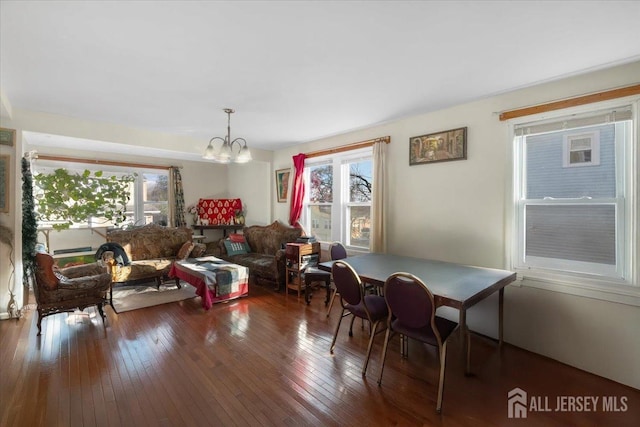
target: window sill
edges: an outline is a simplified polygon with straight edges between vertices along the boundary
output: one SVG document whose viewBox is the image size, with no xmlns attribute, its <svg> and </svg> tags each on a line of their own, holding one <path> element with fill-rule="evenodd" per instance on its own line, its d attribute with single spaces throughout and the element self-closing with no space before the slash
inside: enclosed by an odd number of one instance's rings
<svg viewBox="0 0 640 427">
<path fill-rule="evenodd" d="M 519 279 L 513 285 L 520 286 L 529 287 L 606 301 L 611 302 L 636 306 L 640 306 L 640 287 L 620 282 L 589 278 L 557 274 L 540 271 L 533 271 L 525 269 L 515 269 Z"/>
</svg>

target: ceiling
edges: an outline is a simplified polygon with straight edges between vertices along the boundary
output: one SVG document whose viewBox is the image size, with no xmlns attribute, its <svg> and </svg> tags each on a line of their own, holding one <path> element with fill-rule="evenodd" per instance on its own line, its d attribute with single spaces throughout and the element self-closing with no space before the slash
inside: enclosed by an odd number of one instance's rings
<svg viewBox="0 0 640 427">
<path fill-rule="evenodd" d="M 640 59 L 640 1 L 448 1 L 320 1 L 310 2 L 276 1 L 214 2 L 124 1 L 1 1 L 0 6 L 0 88 L 13 108 L 52 113 L 203 139 L 202 150 L 211 136 L 225 136 L 227 118 L 222 109 L 229 106 L 237 111 L 231 118 L 232 138 L 244 137 L 251 147 L 271 150 L 400 119 L 539 83 Z"/>
</svg>

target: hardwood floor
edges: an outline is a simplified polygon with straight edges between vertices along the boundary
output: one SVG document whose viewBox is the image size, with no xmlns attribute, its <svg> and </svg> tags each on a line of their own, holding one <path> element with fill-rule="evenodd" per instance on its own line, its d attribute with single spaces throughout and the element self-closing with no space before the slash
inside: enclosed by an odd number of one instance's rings
<svg viewBox="0 0 640 427">
<path fill-rule="evenodd" d="M 400 359 L 398 336 L 390 344 L 382 387 L 377 387 L 383 334 L 377 336 L 366 379 L 360 375 L 369 333 L 357 320 L 352 338 L 348 337 L 348 321 L 343 323 L 334 356 L 328 352 L 339 311 L 335 306 L 330 319 L 326 319 L 323 293 L 317 290 L 309 307 L 292 295 L 286 296 L 258 286 L 251 288 L 249 297 L 224 304 L 217 304 L 206 313 L 201 307 L 199 298 L 117 314 L 108 306 L 106 329 L 94 309 L 87 309 L 84 314 L 60 314 L 44 318 L 42 337 L 37 337 L 35 313 L 29 310 L 23 319 L 0 321 L 0 426 L 119 426 L 348 425 L 352 426 L 427 425 L 477 426 L 488 425 L 634 425 L 640 420 L 640 391 L 624 386 L 506 344 L 501 350 L 493 341 L 477 336 L 472 336 L 472 377 L 464 376 L 460 342 L 457 335 L 450 341 L 442 416 L 435 413 L 439 362 L 433 349 L 411 341 L 409 359 Z M 517 386 L 532 396 L 548 397 L 549 412 L 528 412 L 526 419 L 508 419 L 506 394 Z M 554 412 L 558 396 L 599 396 L 596 412 Z M 602 408 L 602 396 L 616 396 L 619 410 L 625 397 L 626 412 L 605 412 Z"/>
</svg>

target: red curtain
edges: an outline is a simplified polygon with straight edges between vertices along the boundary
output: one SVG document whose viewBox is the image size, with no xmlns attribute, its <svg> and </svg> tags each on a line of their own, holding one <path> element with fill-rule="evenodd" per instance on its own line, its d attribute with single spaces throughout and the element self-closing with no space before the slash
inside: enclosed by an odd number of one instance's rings
<svg viewBox="0 0 640 427">
<path fill-rule="evenodd" d="M 292 157 L 295 169 L 295 174 L 294 176 L 291 200 L 289 224 L 295 227 L 302 228 L 298 221 L 299 221 L 302 212 L 304 195 L 305 190 L 303 177 L 304 163 L 306 155 L 302 153 Z"/>
</svg>

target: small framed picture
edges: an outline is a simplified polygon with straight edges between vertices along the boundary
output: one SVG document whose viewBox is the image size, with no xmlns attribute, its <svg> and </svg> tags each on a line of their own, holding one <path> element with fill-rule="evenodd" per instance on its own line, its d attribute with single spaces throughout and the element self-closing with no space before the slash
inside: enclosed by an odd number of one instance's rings
<svg viewBox="0 0 640 427">
<path fill-rule="evenodd" d="M 0 145 L 4 145 L 12 147 L 15 145 L 15 139 L 16 131 L 12 129 L 2 128 L 0 126 Z"/>
<path fill-rule="evenodd" d="M 467 127 L 459 128 L 410 138 L 409 155 L 410 165 L 414 165 L 456 160 L 462 160 L 467 158 Z"/>
<path fill-rule="evenodd" d="M 282 169 L 276 170 L 275 175 L 275 179 L 277 198 L 278 203 L 283 203 L 287 202 L 289 181 L 291 169 L 287 168 L 288 169 Z"/>
</svg>

